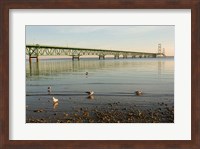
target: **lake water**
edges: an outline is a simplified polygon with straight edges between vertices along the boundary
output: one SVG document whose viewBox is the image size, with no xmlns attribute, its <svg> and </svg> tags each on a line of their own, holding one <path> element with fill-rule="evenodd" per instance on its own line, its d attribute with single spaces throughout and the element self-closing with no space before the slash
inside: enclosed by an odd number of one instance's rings
<svg viewBox="0 0 200 149">
<path fill-rule="evenodd" d="M 80 61 L 68 59 L 63 59 L 39 60 L 39 64 L 33 61 L 31 65 L 26 61 L 26 96 L 27 114 L 27 118 L 34 117 L 48 117 L 53 119 L 52 113 L 66 112 L 69 113 L 80 108 L 84 108 L 97 107 L 101 108 L 105 107 L 105 104 L 116 102 L 120 102 L 123 108 L 132 104 L 136 105 L 140 108 L 156 107 L 156 102 L 163 102 L 173 106 L 174 102 L 174 58 L 138 58 L 118 59 L 108 58 L 104 60 L 100 60 L 96 58 L 82 58 Z M 59 98 L 59 105 L 55 106 L 52 106 L 52 97 Z M 49 112 L 41 114 L 31 112 L 37 109 L 44 109 Z M 92 98 L 88 98 L 85 92 L 90 90 L 94 91 L 94 95 Z M 144 94 L 141 96 L 136 96 L 134 92 L 140 89 Z M 48 94 L 47 90 L 48 86 L 51 86 L 51 94 Z M 85 75 L 87 71 L 89 75 Z"/>
</svg>

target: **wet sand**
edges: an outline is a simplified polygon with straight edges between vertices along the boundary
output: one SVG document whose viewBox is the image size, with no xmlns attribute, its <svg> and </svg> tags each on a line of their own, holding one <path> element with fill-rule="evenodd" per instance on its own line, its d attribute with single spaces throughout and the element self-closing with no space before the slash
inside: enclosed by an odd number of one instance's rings
<svg viewBox="0 0 200 149">
<path fill-rule="evenodd" d="M 52 99 L 53 94 L 46 96 L 27 96 L 26 115 L 26 122 L 29 123 L 174 123 L 174 108 L 173 95 L 163 95 L 161 98 L 160 95 L 153 95 L 152 94 L 150 98 L 149 95 L 137 96 L 130 95 L 118 97 L 114 96 L 94 96 L 91 98 L 87 98 L 87 96 L 60 96 L 56 96 L 59 100 L 59 104 L 53 104 Z"/>
</svg>

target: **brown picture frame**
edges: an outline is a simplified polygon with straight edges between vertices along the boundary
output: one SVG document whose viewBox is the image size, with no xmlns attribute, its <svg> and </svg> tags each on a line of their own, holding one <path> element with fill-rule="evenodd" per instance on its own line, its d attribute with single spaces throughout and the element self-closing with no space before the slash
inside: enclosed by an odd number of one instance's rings
<svg viewBox="0 0 200 149">
<path fill-rule="evenodd" d="M 31 148 L 34 149 L 47 149 L 58 148 L 56 149 L 65 148 L 65 149 L 72 148 L 125 148 L 143 148 L 163 148 L 168 149 L 172 148 L 189 149 L 195 149 L 200 148 L 200 87 L 200 41 L 200 0 L 123 0 L 94 0 L 96 1 L 88 0 L 38 0 L 2 0 L 0 3 L 0 72 L 0 148 L 5 149 L 16 149 L 14 148 L 27 149 Z M 192 47 L 191 56 L 191 87 L 192 85 L 191 94 L 192 112 L 191 119 L 192 117 L 191 126 L 191 140 L 167 140 L 169 141 L 161 140 L 135 140 L 131 141 L 125 140 L 121 140 L 115 141 L 109 140 L 96 141 L 98 140 L 76 141 L 68 141 L 58 140 L 54 141 L 46 140 L 31 140 L 27 141 L 21 140 L 9 140 L 9 10 L 12 9 L 191 9 L 192 27 L 191 31 L 192 35 L 191 43 Z"/>
</svg>

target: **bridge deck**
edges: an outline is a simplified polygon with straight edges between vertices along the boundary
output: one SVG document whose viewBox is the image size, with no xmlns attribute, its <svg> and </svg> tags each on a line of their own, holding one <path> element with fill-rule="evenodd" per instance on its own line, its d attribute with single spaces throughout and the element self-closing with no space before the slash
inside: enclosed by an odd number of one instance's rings
<svg viewBox="0 0 200 149">
<path fill-rule="evenodd" d="M 37 58 L 37 62 L 39 56 L 59 56 L 61 55 L 72 56 L 73 61 L 76 57 L 79 61 L 79 57 L 85 55 L 95 55 L 99 56 L 99 60 L 101 58 L 105 59 L 105 56 L 108 55 L 112 55 L 116 58 L 119 58 L 120 54 L 121 56 L 122 54 L 123 58 L 127 58 L 128 56 L 137 57 L 141 57 L 139 58 L 146 57 L 156 57 L 159 55 L 164 56 L 164 54 L 162 53 L 149 53 L 145 52 L 127 51 L 110 50 L 102 49 L 85 48 L 69 47 L 50 46 L 42 45 L 26 45 L 26 53 L 29 57 L 30 59 L 33 58 Z"/>
</svg>

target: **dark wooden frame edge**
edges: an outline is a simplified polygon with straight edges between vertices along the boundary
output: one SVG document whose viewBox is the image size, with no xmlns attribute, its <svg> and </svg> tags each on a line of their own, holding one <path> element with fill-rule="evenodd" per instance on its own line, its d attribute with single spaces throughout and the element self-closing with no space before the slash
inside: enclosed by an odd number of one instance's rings
<svg viewBox="0 0 200 149">
<path fill-rule="evenodd" d="M 162 148 L 169 149 L 173 148 L 188 149 L 195 149 L 200 148 L 200 86 L 199 88 L 200 82 L 200 61 L 199 63 L 200 52 L 200 0 L 98 0 L 94 1 L 90 0 L 44 0 L 2 0 L 0 3 L 0 148 L 5 149 L 51 149 L 55 148 L 59 149 L 62 148 L 66 149 L 71 148 L 137 148 L 143 149 L 146 148 Z M 109 141 L 104 140 L 100 141 L 93 141 L 89 140 L 85 141 L 60 141 L 28 140 L 30 141 L 17 140 L 13 141 L 9 140 L 9 9 L 191 9 L 192 15 L 192 27 L 191 31 L 192 35 L 191 76 L 192 93 L 191 97 L 192 101 L 192 109 L 191 114 L 192 120 L 191 125 L 192 139 L 187 141 L 188 140 L 178 141 L 180 140 L 166 141 L 157 140 L 152 141 L 148 140 L 140 141 L 130 141 L 126 140 L 124 141 L 120 140 L 116 141 L 111 140 Z"/>
</svg>

